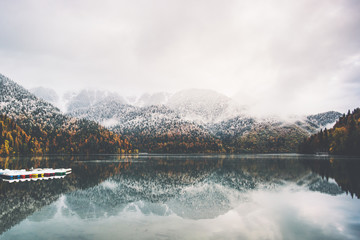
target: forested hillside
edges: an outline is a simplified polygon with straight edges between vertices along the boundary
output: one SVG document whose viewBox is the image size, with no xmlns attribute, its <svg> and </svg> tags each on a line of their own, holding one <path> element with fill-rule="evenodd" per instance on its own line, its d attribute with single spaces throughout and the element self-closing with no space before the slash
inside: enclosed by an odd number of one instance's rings
<svg viewBox="0 0 360 240">
<path fill-rule="evenodd" d="M 52 154 L 56 153 L 65 154 L 80 154 L 103 153 L 126 153 L 137 152 L 137 150 L 133 150 L 131 145 L 126 139 L 122 139 L 119 135 L 113 133 L 103 128 L 96 123 L 83 120 L 78 120 L 78 130 L 69 131 L 63 130 L 57 130 L 47 131 L 36 126 L 29 132 L 24 131 L 15 121 L 3 115 L 0 115 L 0 155 L 31 154 L 39 155 L 44 154 Z"/>
<path fill-rule="evenodd" d="M 112 99 L 103 100 L 87 108 L 83 107 L 68 113 L 69 116 L 91 120 L 108 127 L 111 130 L 121 135 L 136 146 L 141 152 L 158 153 L 274 153 L 283 153 L 296 152 L 302 140 L 328 125 L 334 124 L 336 120 L 341 114 L 337 112 L 331 111 L 308 116 L 299 116 L 289 120 L 284 120 L 273 118 L 264 119 L 252 117 L 241 113 L 241 108 L 237 109 L 231 101 L 224 96 L 210 92 L 195 91 L 200 96 L 194 96 L 194 91 L 182 91 L 171 98 L 170 103 L 140 107 Z M 206 105 L 212 98 L 219 100 Z M 89 98 L 85 97 L 84 102 Z"/>
<path fill-rule="evenodd" d="M 334 127 L 328 130 L 327 129 L 311 136 L 303 141 L 298 150 L 303 153 L 328 152 L 334 154 L 360 155 L 360 107 L 351 112 L 349 111 L 345 116 L 345 114 L 339 118 Z"/>
<path fill-rule="evenodd" d="M 3 115 L 0 115 L 0 155 L 9 155 L 18 153 L 25 154 L 33 153 L 37 154 L 42 152 L 38 139 L 34 138 L 29 135 L 20 127 L 15 123 L 15 121 Z"/>
<path fill-rule="evenodd" d="M 2 155 L 21 154 L 40 154 L 55 153 L 68 154 L 125 153 L 137 152 L 128 141 L 119 134 L 113 133 L 95 122 L 83 119 L 81 120 L 64 115 L 54 106 L 38 98 L 22 87 L 11 80 L 0 74 L 0 116 L 1 134 L 0 143 Z"/>
<path fill-rule="evenodd" d="M 288 121 L 272 118 L 264 119 L 252 117 L 242 112 L 243 108 L 239 106 L 231 99 L 213 91 L 197 90 L 182 91 L 173 95 L 164 105 L 162 99 L 159 104 L 141 107 L 125 103 L 123 98 L 117 95 L 94 93 L 83 91 L 78 95 L 74 96 L 69 104 L 76 110 L 64 114 L 56 107 L 31 93 L 27 90 L 6 77 L 0 74 L 0 112 L 3 116 L 3 125 L 6 130 L 0 141 L 3 146 L 2 154 L 85 153 L 89 154 L 100 153 L 133 153 L 138 151 L 152 153 L 283 153 L 296 152 L 300 143 L 304 138 L 333 123 L 342 114 L 331 111 L 309 116 L 296 117 Z M 310 151 L 304 143 L 304 148 L 308 153 Z"/>
</svg>

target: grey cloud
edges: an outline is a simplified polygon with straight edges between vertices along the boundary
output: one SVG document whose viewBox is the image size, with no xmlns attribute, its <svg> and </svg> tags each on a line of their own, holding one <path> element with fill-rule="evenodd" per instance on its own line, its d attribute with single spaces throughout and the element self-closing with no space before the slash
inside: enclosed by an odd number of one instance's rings
<svg viewBox="0 0 360 240">
<path fill-rule="evenodd" d="M 2 0 L 0 4 L 0 72 L 30 88 L 39 86 L 52 87 L 60 91 L 89 87 L 116 90 L 122 94 L 139 94 L 143 92 L 176 91 L 185 88 L 209 88 L 234 96 L 243 104 L 249 104 L 255 113 L 274 113 L 315 112 L 333 109 L 342 111 L 355 106 L 359 99 L 360 65 L 355 64 L 356 56 L 360 56 L 360 4 L 357 0 L 319 1 L 304 0 L 300 1 L 279 0 L 201 1 L 88 1 Z"/>
</svg>

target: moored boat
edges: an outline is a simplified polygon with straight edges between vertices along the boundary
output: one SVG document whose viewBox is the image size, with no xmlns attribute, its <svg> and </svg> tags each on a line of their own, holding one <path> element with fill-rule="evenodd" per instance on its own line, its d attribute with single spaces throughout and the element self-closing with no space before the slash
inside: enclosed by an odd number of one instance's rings
<svg viewBox="0 0 360 240">
<path fill-rule="evenodd" d="M 56 179 L 63 178 L 67 175 L 71 173 L 71 168 L 66 168 L 68 169 L 63 168 L 59 169 L 45 168 L 46 169 L 36 168 L 38 169 L 33 169 L 27 170 L 23 169 L 19 170 L 12 170 L 6 169 L 4 170 L 0 169 L 0 178 L 4 181 L 12 183 L 13 182 L 17 182 L 34 181 L 41 180 Z"/>
</svg>

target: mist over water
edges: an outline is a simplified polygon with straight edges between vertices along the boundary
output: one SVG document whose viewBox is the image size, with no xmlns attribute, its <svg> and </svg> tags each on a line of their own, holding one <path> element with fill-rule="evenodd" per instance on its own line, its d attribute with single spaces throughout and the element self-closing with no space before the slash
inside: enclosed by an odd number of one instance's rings
<svg viewBox="0 0 360 240">
<path fill-rule="evenodd" d="M 14 184 L 0 183 L 1 239 L 20 239 L 26 235 L 38 239 L 48 239 L 48 235 L 55 239 L 221 239 L 356 239 L 360 232 L 359 176 L 355 173 L 360 169 L 359 159 L 308 156 L 302 155 L 192 155 L 108 156 L 66 157 L 50 157 L 43 159 L 0 159 L 0 167 L 19 168 L 35 164 L 39 167 L 68 165 L 72 167 L 73 173 L 62 180 L 42 181 Z"/>
</svg>

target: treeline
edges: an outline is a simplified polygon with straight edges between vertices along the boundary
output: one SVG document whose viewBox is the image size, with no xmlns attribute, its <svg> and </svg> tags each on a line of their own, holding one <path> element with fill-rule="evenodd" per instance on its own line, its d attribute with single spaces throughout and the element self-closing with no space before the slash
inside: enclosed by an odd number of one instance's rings
<svg viewBox="0 0 360 240">
<path fill-rule="evenodd" d="M 299 152 L 304 153 L 327 152 L 334 154 L 360 155 L 360 108 L 356 108 L 352 113 L 349 109 L 348 113 L 341 116 L 332 129 L 322 131 L 309 137 L 302 142 L 299 147 Z"/>
<path fill-rule="evenodd" d="M 241 137 L 228 141 L 217 138 L 210 135 L 208 136 L 198 135 L 193 133 L 189 134 L 175 134 L 171 133 L 159 135 L 155 134 L 150 135 L 135 131 L 124 131 L 122 134 L 142 152 L 155 153 L 287 153 L 296 152 L 300 143 L 303 139 L 304 135 L 295 130 L 290 128 L 284 132 L 280 132 L 273 129 L 268 129 L 260 131 L 253 131 Z"/>
<path fill-rule="evenodd" d="M 263 127 L 252 131 L 240 137 L 228 138 L 223 139 L 215 136 L 202 134 L 196 131 L 181 133 L 176 133 L 171 131 L 159 134 L 152 131 L 130 130 L 123 130 L 122 135 L 129 140 L 132 144 L 138 148 L 140 152 L 155 153 L 287 153 L 296 152 L 305 134 L 294 127 L 290 127 L 281 129 L 272 128 L 271 126 L 265 126 Z M 117 128 L 114 130 L 120 132 Z"/>
<path fill-rule="evenodd" d="M 10 155 L 18 153 L 36 153 L 41 152 L 40 145 L 38 139 L 34 138 L 29 135 L 20 127 L 15 123 L 15 121 L 3 115 L 0 115 L 0 155 Z"/>
<path fill-rule="evenodd" d="M 26 126 L 26 130 L 22 127 L 14 120 L 4 115 L 0 115 L 0 155 L 32 154 L 36 155 L 49 154 L 86 154 L 109 153 L 119 154 L 124 153 L 137 153 L 137 152 L 128 141 L 117 134 L 113 133 L 97 124 L 97 123 L 85 120 L 77 120 L 65 128 L 59 129 L 46 129 L 42 128 L 38 125 Z"/>
<path fill-rule="evenodd" d="M 274 128 L 270 126 L 264 126 L 258 129 L 253 130 L 229 143 L 225 142 L 226 147 L 227 145 L 228 152 L 235 153 L 289 153 L 296 152 L 299 144 L 302 140 L 304 136 L 304 133 L 300 131 L 295 127 L 284 127 L 281 129 Z"/>
<path fill-rule="evenodd" d="M 225 153 L 226 151 L 222 144 L 221 140 L 215 138 L 210 136 L 206 136 L 193 134 L 178 134 L 170 133 L 159 135 L 155 134 L 151 135 L 145 134 L 141 132 L 131 131 L 125 132 L 124 136 L 142 152 L 153 153 Z"/>
</svg>

